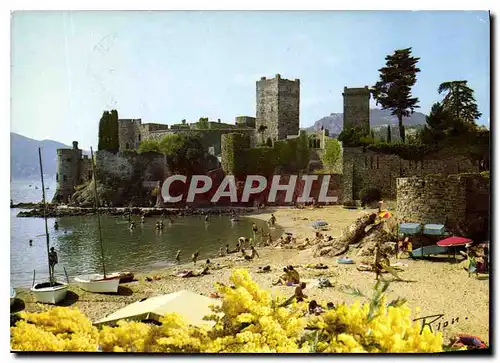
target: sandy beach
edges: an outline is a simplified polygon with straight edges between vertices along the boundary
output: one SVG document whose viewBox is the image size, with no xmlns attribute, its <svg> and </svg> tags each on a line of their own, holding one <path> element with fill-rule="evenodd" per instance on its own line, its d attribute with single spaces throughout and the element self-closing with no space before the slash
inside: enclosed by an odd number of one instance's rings
<svg viewBox="0 0 500 363">
<path fill-rule="evenodd" d="M 137 281 L 121 285 L 119 293 L 115 295 L 103 295 L 87 293 L 74 286 L 70 287 L 66 305 L 78 308 L 93 321 L 103 318 L 116 310 L 141 299 L 182 290 L 190 290 L 206 295 L 215 291 L 213 286 L 216 281 L 227 282 L 233 268 L 247 268 L 260 286 L 273 292 L 288 296 L 293 295 L 293 288 L 284 286 L 272 286 L 271 282 L 277 279 L 286 265 L 300 266 L 311 263 L 325 263 L 329 268 L 325 270 L 308 269 L 304 267 L 297 267 L 302 279 L 313 282 L 320 277 L 327 277 L 334 286 L 322 289 L 316 286 L 308 286 L 304 292 L 310 297 L 320 301 L 330 301 L 336 304 L 344 302 L 351 303 L 358 299 L 366 299 L 351 296 L 340 290 L 340 285 L 349 285 L 370 296 L 375 282 L 374 273 L 357 271 L 356 266 L 363 259 L 355 256 L 355 250 L 346 254 L 353 259 L 356 264 L 348 265 L 338 265 L 335 258 L 327 257 L 313 257 L 313 250 L 258 248 L 260 257 L 252 261 L 234 261 L 235 255 L 210 260 L 226 267 L 201 277 L 181 278 L 171 276 L 175 271 L 194 268 L 192 263 L 136 275 Z M 451 263 L 446 259 L 439 261 L 420 261 L 402 258 L 397 261 L 407 265 L 399 275 L 407 281 L 395 281 L 389 285 L 388 300 L 404 297 L 412 308 L 420 308 L 420 312 L 415 312 L 415 318 L 439 314 L 445 315 L 441 318 L 432 324 L 435 331 L 440 323 L 440 329 L 446 338 L 458 333 L 466 333 L 478 336 L 488 343 L 489 325 L 489 282 L 487 278 L 481 279 L 470 277 L 463 268 L 464 263 Z M 278 225 L 285 231 L 293 233 L 299 241 L 307 237 L 311 239 L 315 235 L 310 223 L 319 219 L 328 222 L 332 229 L 325 233 L 332 236 L 339 236 L 343 228 L 351 224 L 360 214 L 369 211 L 344 209 L 338 205 L 313 209 L 277 208 L 254 213 L 248 217 L 268 220 L 271 212 L 276 216 Z M 18 289 L 18 298 L 23 299 L 26 311 L 38 311 L 44 308 L 35 302 L 27 290 Z M 258 266 L 272 265 L 272 271 L 268 273 L 257 273 Z M 206 257 L 201 255 L 196 269 L 200 269 Z M 395 278 L 385 273 L 382 278 L 391 281 Z M 147 276 L 160 278 L 149 282 L 145 280 Z M 251 237 L 250 230 L 247 237 Z M 393 258 L 390 263 L 396 262 Z"/>
</svg>

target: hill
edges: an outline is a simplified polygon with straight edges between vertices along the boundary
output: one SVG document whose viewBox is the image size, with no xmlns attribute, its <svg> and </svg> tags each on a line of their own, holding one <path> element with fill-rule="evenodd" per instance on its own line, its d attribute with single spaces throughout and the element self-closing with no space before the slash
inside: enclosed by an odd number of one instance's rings
<svg viewBox="0 0 500 363">
<path fill-rule="evenodd" d="M 28 180 L 40 178 L 40 174 L 38 154 L 38 145 L 42 150 L 42 159 L 44 174 L 50 178 L 55 177 L 56 171 L 56 150 L 59 148 L 70 148 L 72 147 L 59 142 L 51 140 L 36 140 L 11 132 L 11 179 L 23 179 Z"/>
<path fill-rule="evenodd" d="M 316 121 L 313 126 L 305 129 L 307 131 L 313 131 L 320 130 L 322 126 L 330 131 L 330 136 L 339 135 L 343 128 L 343 113 L 331 113 L 331 114 Z M 386 125 L 396 126 L 398 123 L 397 117 L 390 114 L 390 110 L 372 109 L 370 111 L 370 123 L 372 128 L 378 128 L 381 126 L 388 126 Z M 425 114 L 416 111 L 411 117 L 405 118 L 403 120 L 404 125 L 409 125 L 413 126 L 425 124 Z"/>
</svg>

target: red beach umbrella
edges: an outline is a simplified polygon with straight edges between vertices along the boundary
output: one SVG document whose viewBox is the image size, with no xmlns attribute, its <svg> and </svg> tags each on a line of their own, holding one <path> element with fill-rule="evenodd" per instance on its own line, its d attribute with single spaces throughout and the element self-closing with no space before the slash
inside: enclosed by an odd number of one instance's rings
<svg viewBox="0 0 500 363">
<path fill-rule="evenodd" d="M 462 237 L 452 236 L 437 242 L 437 245 L 442 247 L 459 246 L 465 245 L 474 242 L 470 239 Z"/>
</svg>

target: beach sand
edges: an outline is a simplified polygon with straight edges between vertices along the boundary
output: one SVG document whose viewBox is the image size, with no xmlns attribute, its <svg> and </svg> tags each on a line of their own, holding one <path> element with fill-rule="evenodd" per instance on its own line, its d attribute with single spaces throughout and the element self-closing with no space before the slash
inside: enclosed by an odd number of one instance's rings
<svg viewBox="0 0 500 363">
<path fill-rule="evenodd" d="M 192 263 L 167 268 L 145 274 L 136 275 L 137 281 L 120 285 L 120 292 L 114 295 L 94 294 L 85 292 L 71 285 L 66 305 L 77 307 L 93 321 L 98 320 L 127 305 L 141 299 L 182 290 L 189 290 L 207 295 L 215 291 L 213 284 L 218 281 L 227 283 L 233 268 L 247 268 L 251 273 L 254 280 L 262 287 L 280 295 L 289 296 L 293 295 L 294 287 L 271 286 L 271 282 L 279 277 L 286 265 L 302 265 L 312 263 L 323 263 L 330 267 L 325 270 L 315 270 L 298 267 L 301 278 L 307 281 L 315 281 L 321 276 L 329 279 L 335 287 L 321 289 L 316 286 L 307 287 L 304 291 L 309 297 L 321 301 L 330 301 L 336 304 L 344 302 L 350 304 L 357 300 L 366 301 L 366 299 L 352 296 L 341 291 L 341 286 L 346 285 L 356 288 L 369 297 L 376 282 L 374 273 L 357 271 L 356 266 L 362 260 L 354 254 L 346 253 L 357 263 L 350 265 L 338 265 L 335 258 L 323 257 L 314 258 L 312 249 L 305 250 L 262 248 L 258 250 L 260 257 L 252 261 L 232 261 L 236 255 L 212 259 L 213 263 L 230 266 L 200 277 L 182 278 L 171 276 L 174 271 L 185 269 L 199 270 L 207 257 L 200 255 L 198 265 L 194 268 Z M 421 261 L 402 258 L 397 261 L 408 265 L 399 275 L 410 282 L 393 281 L 388 288 L 388 301 L 401 297 L 406 299 L 409 305 L 414 311 L 414 318 L 440 314 L 445 315 L 432 324 L 433 329 L 438 329 L 438 323 L 446 339 L 458 333 L 465 333 L 478 336 L 487 343 L 489 339 L 489 280 L 470 277 L 464 269 L 464 263 L 450 263 L 446 258 L 439 261 Z M 312 209 L 280 208 L 260 211 L 249 217 L 268 220 L 271 212 L 276 216 L 278 225 L 286 232 L 291 232 L 300 240 L 315 236 L 310 224 L 315 220 L 323 220 L 329 223 L 331 230 L 325 233 L 334 237 L 340 235 L 343 228 L 351 224 L 361 214 L 370 210 L 350 210 L 337 206 Z M 35 302 L 27 290 L 18 289 L 18 297 L 24 301 L 26 311 L 38 311 L 44 308 Z M 268 273 L 256 273 L 258 266 L 272 265 L 272 271 Z M 146 276 L 159 276 L 159 280 L 149 282 L 145 281 Z M 383 274 L 382 278 L 388 280 L 394 279 L 390 274 Z M 420 312 L 415 312 L 416 307 L 420 308 Z M 392 258 L 391 263 L 397 262 Z"/>
</svg>

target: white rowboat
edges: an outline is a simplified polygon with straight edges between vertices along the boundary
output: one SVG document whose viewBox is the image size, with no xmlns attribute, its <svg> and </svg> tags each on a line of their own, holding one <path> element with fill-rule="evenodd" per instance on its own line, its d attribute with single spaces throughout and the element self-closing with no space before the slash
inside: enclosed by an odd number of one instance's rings
<svg viewBox="0 0 500 363">
<path fill-rule="evenodd" d="M 83 290 L 90 292 L 97 293 L 114 293 L 118 292 L 121 274 L 119 273 L 106 274 L 106 278 L 101 274 L 82 275 L 77 277 L 74 279 L 77 286 Z"/>
<path fill-rule="evenodd" d="M 67 296 L 68 284 L 60 282 L 53 283 L 53 286 L 48 282 L 34 285 L 30 290 L 34 295 L 37 302 L 51 304 L 56 304 L 63 300 Z"/>
</svg>

